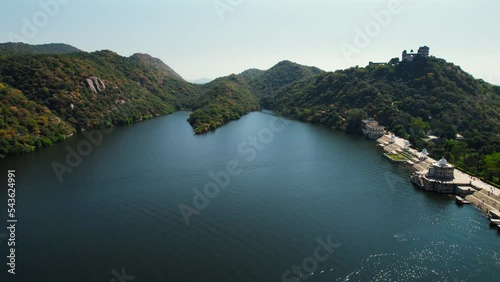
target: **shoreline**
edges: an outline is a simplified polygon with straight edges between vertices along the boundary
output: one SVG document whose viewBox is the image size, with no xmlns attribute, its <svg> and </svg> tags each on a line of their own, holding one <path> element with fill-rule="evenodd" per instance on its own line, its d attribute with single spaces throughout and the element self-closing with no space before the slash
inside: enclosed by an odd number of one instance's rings
<svg viewBox="0 0 500 282">
<path fill-rule="evenodd" d="M 396 136 L 393 143 L 391 139 L 391 134 L 387 134 L 377 139 L 378 145 L 384 149 L 384 155 L 394 163 L 409 166 L 414 172 L 410 178 L 413 184 L 427 191 L 431 191 L 446 194 L 450 194 L 462 197 L 481 211 L 489 218 L 500 219 L 500 189 L 493 186 L 448 164 L 449 168 L 453 167 L 453 179 L 445 180 L 441 180 L 433 178 L 428 174 L 430 168 L 438 163 L 438 161 L 429 157 L 422 158 L 421 153 L 414 149 L 410 148 L 405 149 L 405 139 Z M 395 162 L 386 156 L 392 154 L 396 154 L 404 157 L 407 159 Z M 423 184 L 432 184 L 438 188 L 427 189 L 428 186 Z"/>
</svg>

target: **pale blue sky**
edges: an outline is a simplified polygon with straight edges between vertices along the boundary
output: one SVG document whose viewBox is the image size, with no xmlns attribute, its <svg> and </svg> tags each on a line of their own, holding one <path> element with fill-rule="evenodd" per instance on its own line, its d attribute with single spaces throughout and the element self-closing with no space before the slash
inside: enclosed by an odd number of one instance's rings
<svg viewBox="0 0 500 282">
<path fill-rule="evenodd" d="M 266 69 L 285 59 L 331 71 L 357 65 L 364 66 L 370 61 L 387 61 L 391 58 L 400 56 L 404 49 L 416 49 L 425 44 L 431 48 L 431 54 L 455 63 L 475 76 L 500 85 L 500 75 L 498 64 L 500 60 L 499 14 L 500 10 L 500 0 L 463 1 L 459 0 L 261 0 L 111 0 L 105 1 L 49 0 L 18 0 L 2 2 L 2 16 L 0 20 L 0 42 L 6 42 L 13 38 L 32 44 L 58 42 L 67 43 L 86 51 L 109 49 L 125 56 L 138 52 L 150 54 L 161 59 L 186 79 L 213 78 L 240 72 L 249 68 Z M 371 28 L 368 44 L 364 46 L 355 43 L 356 28 L 362 29 Z M 47 16 L 40 3 L 48 3 L 58 1 L 58 11 Z M 340 47 L 349 45 L 356 48 L 357 53 L 347 57 Z M 33 32 L 27 28 L 23 34 L 24 17 L 38 30 Z M 213 4 L 224 5 L 233 9 L 219 14 Z M 376 20 L 374 14 L 381 12 L 391 17 L 388 21 Z M 390 2 L 395 5 L 393 9 L 387 9 Z"/>
</svg>

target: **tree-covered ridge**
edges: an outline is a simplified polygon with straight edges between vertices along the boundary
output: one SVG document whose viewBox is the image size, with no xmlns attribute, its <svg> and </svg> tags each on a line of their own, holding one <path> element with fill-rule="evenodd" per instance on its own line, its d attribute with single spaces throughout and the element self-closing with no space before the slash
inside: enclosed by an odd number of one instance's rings
<svg viewBox="0 0 500 282">
<path fill-rule="evenodd" d="M 481 80 L 477 80 L 456 66 L 441 59 L 431 58 L 417 58 L 412 62 L 400 62 L 396 59 L 385 65 L 370 66 L 366 68 L 353 68 L 327 73 L 291 84 L 274 94 L 272 107 L 282 114 L 296 117 L 301 120 L 323 124 L 352 131 L 359 131 L 360 119 L 366 117 L 374 117 L 398 135 L 407 138 L 420 149 L 425 147 L 436 157 L 444 156 L 460 167 L 498 182 L 498 174 L 492 173 L 492 169 L 486 169 L 486 157 L 500 151 L 500 87 L 489 84 Z M 443 143 L 426 143 L 425 139 L 429 133 L 442 137 Z M 466 139 L 462 141 L 456 140 L 456 133 L 461 135 Z"/>
<path fill-rule="evenodd" d="M 265 71 L 259 69 L 254 68 L 248 69 L 238 75 L 247 80 L 248 80 L 252 79 L 264 73 Z"/>
<path fill-rule="evenodd" d="M 2 43 L 0 46 L 0 55 L 13 55 L 36 54 L 65 54 L 78 52 L 82 52 L 82 51 L 72 46 L 65 44 L 57 44 L 57 43 L 38 45 L 32 45 L 21 43 Z"/>
<path fill-rule="evenodd" d="M 127 124 L 161 115 L 168 114 L 180 109 L 196 109 L 193 113 L 193 127 L 198 134 L 209 129 L 200 130 L 207 124 L 212 128 L 216 128 L 249 112 L 260 108 L 256 98 L 249 90 L 247 83 L 242 79 L 233 75 L 204 85 L 196 85 L 187 82 L 159 59 L 143 54 L 135 54 L 130 57 L 124 57 L 107 50 L 90 53 L 82 52 L 75 52 L 67 54 L 31 54 L 30 49 L 23 45 L 24 49 L 14 54 L 0 55 L 0 83 L 11 88 L 19 89 L 32 104 L 47 108 L 52 115 L 65 122 L 66 126 L 72 131 Z M 25 142 L 20 144 L 28 149 L 20 150 L 3 142 L 0 149 L 5 155 L 28 151 L 40 147 L 24 137 Z M 48 131 L 42 131 L 39 137 L 46 137 L 52 142 L 58 141 Z M 38 138 L 38 133 L 29 131 L 32 138 Z M 10 130 L 24 130 L 9 124 Z M 15 117 L 8 117 L 11 122 Z M 14 132 L 12 136 L 20 136 Z"/>
<path fill-rule="evenodd" d="M 417 147 L 426 148 L 436 157 L 444 156 L 458 166 L 495 182 L 500 182 L 500 87 L 475 79 L 458 67 L 441 59 L 416 57 L 413 62 L 400 62 L 395 58 L 386 64 L 328 72 L 286 61 L 281 62 L 266 71 L 251 69 L 240 74 L 221 78 L 202 85 L 188 83 L 160 60 L 145 54 L 135 54 L 130 57 L 123 57 L 111 51 L 78 52 L 64 45 L 36 46 L 22 45 L 17 52 L 5 52 L 5 45 L 0 45 L 0 81 L 3 90 L 0 105 L 2 110 L 0 154 L 27 152 L 58 141 L 75 130 L 126 124 L 183 109 L 194 109 L 188 121 L 196 133 L 205 133 L 262 106 L 304 121 L 318 123 L 352 132 L 358 132 L 362 117 L 374 117 L 398 135 L 409 139 Z M 442 142 L 427 142 L 427 134 L 439 135 Z M 456 134 L 462 135 L 465 140 L 456 140 Z"/>
<path fill-rule="evenodd" d="M 73 130 L 66 122 L 62 121 L 56 116 L 46 107 L 29 100 L 25 96 L 21 91 L 11 88 L 0 83 L 0 155 L 31 152 L 39 148 L 52 145 L 54 143 L 65 140 L 66 136 L 72 134 Z"/>
<path fill-rule="evenodd" d="M 0 56 L 0 81 L 15 88 L 20 89 L 29 99 L 47 107 L 60 117 L 78 130 L 95 128 L 115 124 L 125 124 L 152 117 L 173 112 L 174 106 L 165 102 L 160 98 L 152 94 L 147 88 L 140 85 L 130 73 L 134 73 L 137 69 L 129 59 L 108 51 L 103 51 L 92 53 L 77 53 L 62 55 L 40 55 Z M 86 80 L 91 77 L 99 77 L 107 87 L 102 91 L 93 93 Z M 145 77 L 152 76 L 144 71 L 140 73 Z"/>
<path fill-rule="evenodd" d="M 232 120 L 238 119 L 245 114 L 251 111 L 255 111 L 260 109 L 260 105 L 256 96 L 250 90 L 248 85 L 244 79 L 236 75 L 232 75 L 227 77 L 217 79 L 206 85 L 207 91 L 194 104 L 195 109 L 188 120 L 195 130 L 196 134 L 204 133 L 210 130 L 214 130 Z"/>
<path fill-rule="evenodd" d="M 143 88 L 155 96 L 159 97 L 163 101 L 177 109 L 190 109 L 191 107 L 193 98 L 202 94 L 202 88 L 198 85 L 192 84 L 187 82 L 169 67 L 160 60 L 144 54 L 135 54 L 128 58 L 119 56 L 111 51 L 102 51 L 95 53 L 91 53 L 88 55 L 96 55 L 96 59 L 102 58 L 103 54 L 108 54 L 111 65 L 118 68 L 126 78 L 132 81 L 141 88 Z"/>
<path fill-rule="evenodd" d="M 190 115 L 189 122 L 194 128 L 196 133 L 203 133 L 217 128 L 232 120 L 238 119 L 243 115 L 251 111 L 259 110 L 261 107 L 267 107 L 273 93 L 294 82 L 323 73 L 319 68 L 303 66 L 289 61 L 283 61 L 266 71 L 255 69 L 249 69 L 238 75 L 232 75 L 217 79 L 207 84 L 200 86 L 201 92 L 200 98 L 195 100 L 192 105 L 194 112 Z"/>
<path fill-rule="evenodd" d="M 143 68 L 148 68 L 159 71 L 165 76 L 171 76 L 180 80 L 184 79 L 177 73 L 162 61 L 160 59 L 156 58 L 153 57 L 148 54 L 136 53 L 129 58 L 139 66 Z"/>
<path fill-rule="evenodd" d="M 253 93 L 258 97 L 259 97 L 263 107 L 268 108 L 271 102 L 272 94 L 277 92 L 289 84 L 294 83 L 303 79 L 314 77 L 324 72 L 318 68 L 305 66 L 289 61 L 284 61 L 280 62 L 268 70 L 264 72 L 252 69 L 245 71 L 241 75 L 247 79 Z"/>
</svg>

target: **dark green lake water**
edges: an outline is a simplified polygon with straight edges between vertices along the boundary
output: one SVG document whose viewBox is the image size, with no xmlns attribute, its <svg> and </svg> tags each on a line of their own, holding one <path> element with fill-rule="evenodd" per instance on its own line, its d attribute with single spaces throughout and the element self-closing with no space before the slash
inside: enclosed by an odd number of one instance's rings
<svg viewBox="0 0 500 282">
<path fill-rule="evenodd" d="M 85 136 L 80 134 L 63 143 L 33 154 L 8 158 L 0 162 L 3 190 L 0 196 L 1 233 L 6 233 L 7 191 L 7 169 L 15 169 L 17 185 L 16 277 L 6 275 L 7 242 L 0 237 L 1 267 L 0 281 L 102 282 L 117 281 L 426 281 L 498 281 L 500 274 L 500 233 L 489 227 L 483 215 L 471 206 L 457 207 L 451 197 L 423 192 L 413 187 L 408 180 L 409 172 L 385 160 L 376 144 L 362 138 L 295 121 L 284 122 L 267 112 L 251 113 L 209 134 L 196 137 L 186 120 L 189 113 L 179 112 L 172 115 L 116 129 L 91 151 L 71 173 L 63 174 L 60 183 L 52 167 L 53 162 L 66 163 L 67 147 L 77 150 Z M 194 188 L 202 190 L 213 181 L 209 173 L 226 172 L 228 163 L 240 174 L 230 176 L 229 185 L 207 201 L 201 202 L 205 207 L 189 217 L 189 226 L 178 209 L 181 202 L 193 208 Z M 294 280 L 293 265 L 304 266 L 315 273 L 306 280 Z M 317 240 L 331 241 L 330 254 Z M 323 261 L 313 258 L 319 247 Z M 252 147 L 250 136 L 257 136 L 256 146 Z M 121 277 L 123 269 L 127 277 Z"/>
</svg>

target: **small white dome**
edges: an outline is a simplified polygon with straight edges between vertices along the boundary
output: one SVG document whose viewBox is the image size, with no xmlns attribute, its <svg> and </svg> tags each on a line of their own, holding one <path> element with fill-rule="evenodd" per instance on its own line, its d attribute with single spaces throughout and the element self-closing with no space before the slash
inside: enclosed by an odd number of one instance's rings
<svg viewBox="0 0 500 282">
<path fill-rule="evenodd" d="M 410 147 L 410 142 L 407 140 L 405 140 L 404 144 L 404 148 L 407 149 Z"/>
</svg>

